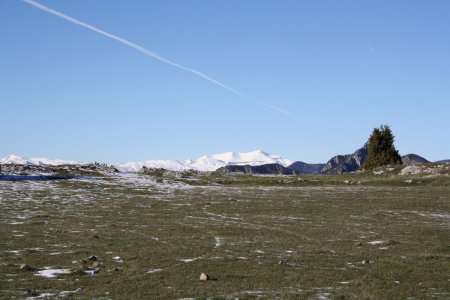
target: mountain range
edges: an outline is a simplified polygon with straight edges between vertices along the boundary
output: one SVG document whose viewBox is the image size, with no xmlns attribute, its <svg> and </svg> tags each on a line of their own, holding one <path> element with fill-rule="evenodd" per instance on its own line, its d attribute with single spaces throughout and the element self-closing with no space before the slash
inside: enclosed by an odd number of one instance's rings
<svg viewBox="0 0 450 300">
<path fill-rule="evenodd" d="M 150 160 L 138 162 L 131 162 L 112 165 L 121 172 L 128 173 L 138 172 L 144 167 L 158 169 L 163 169 L 180 172 L 181 171 L 194 170 L 208 172 L 216 171 L 228 173 L 273 174 L 282 174 L 286 175 L 297 174 L 338 174 L 356 171 L 360 169 L 366 158 L 368 151 L 367 144 L 366 144 L 351 154 L 337 155 L 333 157 L 325 163 L 312 164 L 300 161 L 293 162 L 278 155 L 272 155 L 260 150 L 242 153 L 236 152 L 228 152 L 220 154 L 208 155 L 200 157 L 194 160 L 190 159 L 186 160 Z M 12 164 L 33 166 L 32 165 L 44 166 L 47 165 L 56 165 L 79 164 L 73 161 L 43 158 L 25 158 L 14 155 L 10 155 L 0 159 L 0 165 L 5 165 Z M 403 165 L 414 165 L 418 164 L 429 163 L 425 158 L 415 154 L 410 154 L 402 156 Z M 450 162 L 450 160 L 443 160 L 439 163 Z"/>
<path fill-rule="evenodd" d="M 77 162 L 76 161 L 72 161 L 55 159 L 54 160 L 46 158 L 25 158 L 12 154 L 0 159 L 0 164 L 11 165 L 9 164 L 26 165 L 40 165 L 38 166 L 47 165 L 64 165 L 77 164 Z"/>
<path fill-rule="evenodd" d="M 203 156 L 195 160 L 188 159 L 183 161 L 179 160 L 152 160 L 140 162 L 131 162 L 123 164 L 116 164 L 115 167 L 122 172 L 137 172 L 144 166 L 148 168 L 161 168 L 173 171 L 195 170 L 200 171 L 215 171 L 220 168 L 230 165 L 241 165 L 257 166 L 267 164 L 278 164 L 284 166 L 289 166 L 292 162 L 277 155 L 271 155 L 261 150 L 255 150 L 255 151 L 243 153 L 235 152 L 228 152 L 220 154 L 210 155 Z"/>
<path fill-rule="evenodd" d="M 148 168 L 160 168 L 172 171 L 184 171 L 189 170 L 206 171 L 210 172 L 229 165 L 241 165 L 258 166 L 268 164 L 277 164 L 286 167 L 292 163 L 292 161 L 281 157 L 277 155 L 272 155 L 260 150 L 254 150 L 256 151 L 242 153 L 236 152 L 228 152 L 220 154 L 206 155 L 194 160 L 190 159 L 186 160 L 150 160 L 138 162 L 133 162 L 113 164 L 119 171 L 126 173 L 137 172 L 141 170 L 144 166 Z M 61 160 L 54 160 L 43 158 L 25 158 L 14 155 L 10 155 L 0 159 L 0 164 L 36 165 L 53 165 L 76 164 L 78 162 Z"/>
</svg>

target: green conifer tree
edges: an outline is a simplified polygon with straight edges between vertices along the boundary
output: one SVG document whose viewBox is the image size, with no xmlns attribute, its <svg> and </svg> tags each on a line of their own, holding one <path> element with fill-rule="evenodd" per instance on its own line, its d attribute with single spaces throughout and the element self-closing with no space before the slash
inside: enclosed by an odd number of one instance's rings
<svg viewBox="0 0 450 300">
<path fill-rule="evenodd" d="M 383 125 L 378 128 L 374 128 L 373 132 L 369 139 L 368 144 L 368 155 L 362 167 L 363 170 L 371 170 L 377 167 L 388 165 L 397 165 L 402 164 L 401 156 L 399 154 L 394 145 L 394 136 L 389 126 L 387 125 Z"/>
</svg>

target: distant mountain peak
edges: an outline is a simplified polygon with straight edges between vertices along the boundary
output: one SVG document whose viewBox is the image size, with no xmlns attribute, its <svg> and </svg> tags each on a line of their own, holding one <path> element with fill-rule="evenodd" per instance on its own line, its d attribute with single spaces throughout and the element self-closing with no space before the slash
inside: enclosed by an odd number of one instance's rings
<svg viewBox="0 0 450 300">
<path fill-rule="evenodd" d="M 25 158 L 14 154 L 10 154 L 10 155 L 0 159 L 0 164 L 6 164 L 27 165 L 56 165 L 73 164 L 77 164 L 77 162 L 64 160 L 43 158 Z"/>
<path fill-rule="evenodd" d="M 403 164 L 408 166 L 413 165 L 430 163 L 430 161 L 429 161 L 423 157 L 420 156 L 416 154 L 409 154 L 402 156 L 402 162 Z"/>
<path fill-rule="evenodd" d="M 325 165 L 321 170 L 320 173 L 325 174 L 339 174 L 343 173 L 356 171 L 360 169 L 360 168 L 364 163 L 367 157 L 368 153 L 368 145 L 366 142 L 362 147 L 351 154 L 343 155 L 337 155 L 331 158 Z"/>
<path fill-rule="evenodd" d="M 284 159 L 278 155 L 271 155 L 259 149 L 249 152 L 228 152 L 217 154 L 202 156 L 195 160 L 189 159 L 184 161 L 176 160 L 160 160 L 158 161 L 152 160 L 141 162 L 131 162 L 123 164 L 117 164 L 116 167 L 123 172 L 137 172 L 144 166 L 150 168 L 161 168 L 174 171 L 194 170 L 203 171 L 215 171 L 220 168 L 229 165 L 243 165 L 258 166 L 268 164 L 279 164 L 285 167 L 292 163 L 289 159 Z"/>
</svg>

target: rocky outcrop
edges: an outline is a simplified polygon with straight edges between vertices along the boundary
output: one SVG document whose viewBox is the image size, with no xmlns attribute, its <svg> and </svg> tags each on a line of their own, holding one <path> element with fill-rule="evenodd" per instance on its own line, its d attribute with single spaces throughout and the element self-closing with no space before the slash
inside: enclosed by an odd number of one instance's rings
<svg viewBox="0 0 450 300">
<path fill-rule="evenodd" d="M 329 160 L 321 170 L 320 173 L 329 175 L 334 174 L 340 174 L 349 172 L 353 172 L 359 170 L 364 163 L 367 157 L 368 153 L 368 144 L 366 143 L 363 147 L 357 150 L 352 154 L 343 155 L 339 155 L 335 156 Z"/>
<path fill-rule="evenodd" d="M 448 159 L 444 160 L 436 161 L 436 163 L 450 163 L 450 159 Z"/>
<path fill-rule="evenodd" d="M 282 166 L 278 164 L 266 164 L 258 166 L 242 165 L 244 166 L 238 165 L 230 165 L 223 167 L 219 168 L 216 172 L 221 173 L 242 173 L 246 174 L 269 175 L 294 175 L 298 173 L 291 169 Z"/>
<path fill-rule="evenodd" d="M 402 156 L 402 163 L 407 166 L 430 163 L 428 160 L 418 155 L 414 154 L 409 154 Z"/>
<path fill-rule="evenodd" d="M 306 174 L 318 174 L 325 166 L 326 165 L 322 163 L 316 164 L 311 164 L 300 161 L 297 161 L 287 167 L 299 173 Z"/>
</svg>

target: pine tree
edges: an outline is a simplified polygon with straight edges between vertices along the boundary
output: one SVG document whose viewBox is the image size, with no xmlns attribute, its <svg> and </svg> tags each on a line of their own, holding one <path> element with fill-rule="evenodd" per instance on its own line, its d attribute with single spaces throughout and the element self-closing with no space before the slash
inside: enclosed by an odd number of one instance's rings
<svg viewBox="0 0 450 300">
<path fill-rule="evenodd" d="M 373 132 L 369 139 L 368 144 L 368 155 L 362 167 L 363 170 L 371 170 L 377 167 L 388 165 L 397 165 L 402 164 L 401 156 L 399 154 L 394 145 L 394 136 L 389 126 L 387 125 L 383 125 L 378 128 L 374 128 Z"/>
</svg>

